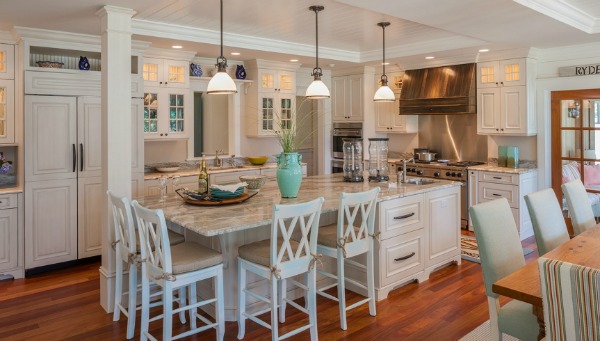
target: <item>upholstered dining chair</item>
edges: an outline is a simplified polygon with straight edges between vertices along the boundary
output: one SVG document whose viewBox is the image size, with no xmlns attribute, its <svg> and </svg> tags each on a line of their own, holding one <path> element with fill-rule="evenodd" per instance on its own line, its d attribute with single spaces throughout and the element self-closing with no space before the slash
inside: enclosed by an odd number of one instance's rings
<svg viewBox="0 0 600 341">
<path fill-rule="evenodd" d="M 600 336 L 600 303 L 599 299 L 600 289 L 600 270 L 557 260 L 548 259 L 541 257 L 538 261 L 543 304 L 546 340 L 550 341 L 589 340 L 598 340 Z"/>
<path fill-rule="evenodd" d="M 532 340 L 537 340 L 539 330 L 537 320 L 533 314 L 532 305 L 519 301 L 513 300 L 501 307 L 499 300 L 499 295 L 492 291 L 493 283 L 526 265 L 516 225 L 510 207 L 505 197 L 473 206 L 469 208 L 479 250 L 486 293 L 488 300 L 492 340 L 502 340 L 502 332 L 525 341 Z"/>
<path fill-rule="evenodd" d="M 149 323 L 159 319 L 163 321 L 162 340 L 171 340 L 180 338 L 212 328 L 216 329 L 217 339 L 223 340 L 225 329 L 223 283 L 223 257 L 219 252 L 193 242 L 185 242 L 170 246 L 165 217 L 162 210 L 153 210 L 142 207 L 135 199 L 132 203 L 137 222 L 141 249 L 142 279 L 142 306 L 140 340 L 145 341 L 149 338 L 155 340 L 157 339 L 149 333 Z M 179 311 L 190 311 L 190 330 L 184 332 L 177 335 L 172 335 L 172 315 Z M 150 319 L 150 283 L 156 284 L 162 291 L 163 313 Z M 197 302 L 196 282 L 208 279 L 214 279 L 214 297 Z M 189 303 L 173 311 L 173 291 L 182 288 L 189 288 Z M 197 313 L 197 308 L 209 304 L 215 304 L 215 318 L 214 322 Z M 205 324 L 197 328 L 197 319 Z"/>
<path fill-rule="evenodd" d="M 129 339 L 133 338 L 135 330 L 136 311 L 140 308 L 137 303 L 139 259 L 140 246 L 136 231 L 136 227 L 129 199 L 124 196 L 117 196 L 110 189 L 107 193 L 112 213 L 115 240 L 112 244 L 116 252 L 114 309 L 113 316 L 113 321 L 119 321 L 121 312 L 127 317 L 127 331 L 126 338 Z M 185 238 L 181 235 L 170 231 L 169 235 L 169 239 L 172 245 L 182 243 Z M 128 290 L 123 292 L 124 275 L 127 273 L 128 277 Z M 182 323 L 186 323 L 185 314 L 183 311 L 180 315 L 180 319 Z M 183 289 L 179 294 L 180 300 L 185 300 L 185 291 Z M 127 305 L 122 304 L 123 296 L 127 296 Z M 127 263 L 127 269 L 123 266 Z"/>
<path fill-rule="evenodd" d="M 543 190 L 525 195 L 524 197 L 532 222 L 535 237 L 539 256 L 543 255 L 549 251 L 569 240 L 569 236 L 562 212 L 562 211 L 553 189 L 548 188 Z"/>
<path fill-rule="evenodd" d="M 374 232 L 375 211 L 377 196 L 381 188 L 377 187 L 369 191 L 357 193 L 340 193 L 340 198 L 337 221 L 335 224 L 320 227 L 318 237 L 317 252 L 326 256 L 335 258 L 337 263 L 337 274 L 332 274 L 323 270 L 317 270 L 321 274 L 333 279 L 337 282 L 317 290 L 317 294 L 338 302 L 340 317 L 340 326 L 342 330 L 347 330 L 346 312 L 365 303 L 369 303 L 369 315 L 376 316 L 376 302 L 374 284 Z M 345 296 L 345 281 L 347 281 L 366 290 L 368 297 L 357 302 L 347 307 Z M 366 271 L 367 286 L 352 279 L 345 277 L 344 271 L 346 262 Z M 349 259 L 362 254 L 367 254 L 365 265 Z M 328 289 L 337 286 L 337 297 L 324 292 Z"/>
<path fill-rule="evenodd" d="M 273 206 L 273 214 L 270 239 L 259 241 L 238 247 L 238 340 L 244 338 L 245 332 L 245 320 L 249 319 L 264 327 L 271 329 L 272 340 L 281 340 L 308 329 L 312 341 L 318 340 L 316 306 L 316 262 L 318 258 L 316 248 L 321 208 L 324 201 L 323 196 L 305 203 L 284 205 L 277 204 Z M 285 321 L 285 307 L 286 303 L 307 314 L 310 322 L 280 336 L 278 329 L 278 324 Z M 298 286 L 305 291 L 305 297 L 308 301 L 305 308 L 292 301 L 286 299 L 286 286 L 285 282 L 292 277 L 307 273 L 305 284 L 292 281 Z M 246 282 L 246 275 L 248 271 L 267 280 L 270 285 L 270 297 L 266 297 L 253 290 L 256 286 L 249 287 Z M 269 308 L 251 313 L 246 312 L 246 299 L 247 295 L 269 304 Z M 271 315 L 270 325 L 256 316 L 270 311 Z"/>
<path fill-rule="evenodd" d="M 567 205 L 572 222 L 574 234 L 577 235 L 596 225 L 595 217 L 591 205 L 590 205 L 588 196 L 584 186 L 580 179 L 575 179 L 575 180 L 562 184 L 562 189 L 566 199 Z"/>
</svg>

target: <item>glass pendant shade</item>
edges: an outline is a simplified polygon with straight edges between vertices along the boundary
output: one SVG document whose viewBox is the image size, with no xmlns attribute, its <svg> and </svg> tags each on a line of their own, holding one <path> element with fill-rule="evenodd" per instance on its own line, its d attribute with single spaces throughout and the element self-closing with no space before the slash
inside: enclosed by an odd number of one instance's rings
<svg viewBox="0 0 600 341">
<path fill-rule="evenodd" d="M 221 28 L 220 32 L 221 46 L 221 55 L 217 59 L 217 64 L 215 65 L 218 69 L 218 71 L 211 79 L 208 84 L 207 89 L 207 94 L 230 94 L 237 93 L 237 88 L 232 78 L 228 75 L 226 71 L 227 67 L 227 61 L 223 54 L 223 0 L 220 0 L 220 22 Z"/>
<path fill-rule="evenodd" d="M 329 90 L 325 84 L 321 81 L 322 71 L 318 62 L 318 12 L 324 10 L 324 6 L 310 6 L 308 9 L 315 12 L 316 24 L 316 65 L 311 75 L 315 78 L 309 86 L 306 91 L 306 98 L 313 99 L 323 99 L 330 98 L 330 94 Z"/>
<path fill-rule="evenodd" d="M 385 72 L 385 28 L 391 24 L 388 22 L 381 22 L 376 25 L 382 27 L 383 35 L 383 72 L 381 78 L 381 86 L 376 92 L 373 99 L 376 102 L 395 102 L 395 95 L 389 86 L 387 85 L 388 81 Z"/>
</svg>

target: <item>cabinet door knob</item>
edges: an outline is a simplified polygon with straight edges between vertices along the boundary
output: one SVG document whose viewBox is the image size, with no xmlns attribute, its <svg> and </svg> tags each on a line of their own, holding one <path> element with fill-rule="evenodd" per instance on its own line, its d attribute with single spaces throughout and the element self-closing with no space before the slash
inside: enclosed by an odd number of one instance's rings
<svg viewBox="0 0 600 341">
<path fill-rule="evenodd" d="M 161 133 L 160 136 L 163 136 L 163 133 Z"/>
<path fill-rule="evenodd" d="M 494 83 L 497 85 L 499 85 L 499 83 L 497 82 Z"/>
<path fill-rule="evenodd" d="M 165 136 L 168 136 L 168 133 L 165 133 Z"/>
<path fill-rule="evenodd" d="M 502 131 L 504 131 L 503 127 L 501 130 Z"/>
<path fill-rule="evenodd" d="M 503 82 L 500 82 L 501 85 L 503 85 Z"/>
<path fill-rule="evenodd" d="M 497 129 L 496 127 L 496 131 L 499 131 L 498 127 Z"/>
<path fill-rule="evenodd" d="M 161 82 L 160 80 L 159 84 L 163 84 L 162 80 Z"/>
</svg>

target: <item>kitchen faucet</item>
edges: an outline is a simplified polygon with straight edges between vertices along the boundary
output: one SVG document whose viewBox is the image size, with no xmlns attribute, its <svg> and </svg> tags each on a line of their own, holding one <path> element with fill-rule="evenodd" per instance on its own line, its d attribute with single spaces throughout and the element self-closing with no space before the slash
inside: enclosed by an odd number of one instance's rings
<svg viewBox="0 0 600 341">
<path fill-rule="evenodd" d="M 413 164 L 415 163 L 414 158 L 409 158 L 411 159 L 404 159 L 402 160 L 403 166 L 402 179 L 402 183 L 406 183 L 407 179 L 406 178 L 407 171 L 406 167 L 408 162 L 412 162 Z"/>
<path fill-rule="evenodd" d="M 227 161 L 230 165 L 232 168 L 236 168 L 240 165 L 235 161 L 235 155 L 231 155 L 229 159 Z"/>
</svg>

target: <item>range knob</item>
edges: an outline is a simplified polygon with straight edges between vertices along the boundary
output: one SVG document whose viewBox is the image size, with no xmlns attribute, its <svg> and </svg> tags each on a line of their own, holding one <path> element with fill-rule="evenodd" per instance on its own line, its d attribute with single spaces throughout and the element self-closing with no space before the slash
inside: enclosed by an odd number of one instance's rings
<svg viewBox="0 0 600 341">
<path fill-rule="evenodd" d="M 457 172 L 457 177 L 461 178 L 463 175 L 463 174 L 459 172 L 458 174 Z"/>
<path fill-rule="evenodd" d="M 449 172 L 450 171 L 446 172 L 446 174 L 444 175 L 449 176 L 452 174 Z"/>
<path fill-rule="evenodd" d="M 454 173 L 453 171 L 451 174 L 452 177 L 455 177 L 456 175 L 455 171 Z"/>
<path fill-rule="evenodd" d="M 440 172 L 436 172 L 438 171 L 434 172 L 434 176 L 437 177 L 441 176 L 440 175 Z"/>
<path fill-rule="evenodd" d="M 421 175 L 420 176 L 424 174 L 423 170 L 417 170 L 416 174 L 417 172 L 417 175 Z"/>
<path fill-rule="evenodd" d="M 416 173 L 416 168 L 412 168 L 410 171 L 414 173 L 415 171 Z"/>
</svg>

